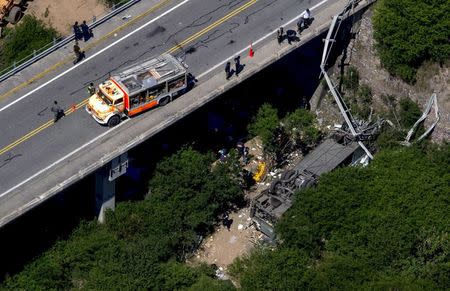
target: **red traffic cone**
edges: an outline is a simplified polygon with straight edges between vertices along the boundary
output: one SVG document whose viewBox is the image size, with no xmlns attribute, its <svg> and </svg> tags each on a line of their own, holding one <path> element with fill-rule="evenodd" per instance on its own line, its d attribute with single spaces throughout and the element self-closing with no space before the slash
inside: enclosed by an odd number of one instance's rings
<svg viewBox="0 0 450 291">
<path fill-rule="evenodd" d="M 252 45 L 253 44 L 250 44 L 249 55 L 249 57 L 253 57 L 254 55 L 254 51 Z"/>
</svg>

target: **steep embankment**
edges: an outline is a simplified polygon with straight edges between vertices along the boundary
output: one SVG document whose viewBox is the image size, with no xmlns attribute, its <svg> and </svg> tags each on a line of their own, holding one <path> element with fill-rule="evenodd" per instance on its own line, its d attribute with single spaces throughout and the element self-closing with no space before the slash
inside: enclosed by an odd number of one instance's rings
<svg viewBox="0 0 450 291">
<path fill-rule="evenodd" d="M 363 14 L 361 19 L 354 23 L 351 33 L 354 36 L 331 70 L 334 80 L 339 80 L 341 73 L 351 67 L 355 67 L 359 75 L 359 85 L 365 84 L 370 88 L 371 94 L 371 101 L 368 105 L 372 107 L 375 114 L 380 114 L 390 110 L 389 105 L 383 96 L 394 96 L 397 101 L 402 97 L 408 97 L 419 103 L 421 109 L 423 108 L 433 92 L 437 93 L 440 116 L 440 120 L 435 130 L 432 135 L 432 140 L 438 142 L 445 140 L 450 140 L 450 64 L 449 60 L 441 66 L 438 64 L 429 62 L 424 64 L 418 71 L 417 76 L 417 81 L 413 86 L 396 77 L 391 76 L 382 66 L 375 47 L 375 41 L 373 37 L 373 28 L 372 23 L 373 7 Z M 332 122 L 338 122 L 340 116 L 336 106 L 331 99 L 326 97 L 321 100 L 318 109 L 318 117 L 323 120 L 324 125 L 332 124 Z M 434 120 L 434 116 L 430 114 L 429 118 L 426 120 L 425 125 L 431 124 Z"/>
</svg>

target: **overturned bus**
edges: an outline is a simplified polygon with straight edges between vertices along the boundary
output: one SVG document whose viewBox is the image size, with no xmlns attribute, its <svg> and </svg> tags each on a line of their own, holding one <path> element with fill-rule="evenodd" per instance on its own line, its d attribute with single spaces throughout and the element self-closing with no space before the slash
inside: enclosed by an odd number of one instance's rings
<svg viewBox="0 0 450 291">
<path fill-rule="evenodd" d="M 250 216 L 257 229 L 267 236 L 271 240 L 275 239 L 274 227 L 283 214 L 292 206 L 294 199 L 294 193 L 301 190 L 315 185 L 319 176 L 324 173 L 329 172 L 341 165 L 347 165 L 359 163 L 365 157 L 365 153 L 361 147 L 355 142 L 350 142 L 346 144 L 339 143 L 333 139 L 330 138 L 321 143 L 320 145 L 307 155 L 292 169 L 284 172 L 281 177 L 272 181 L 269 187 L 254 198 L 251 203 Z"/>
</svg>

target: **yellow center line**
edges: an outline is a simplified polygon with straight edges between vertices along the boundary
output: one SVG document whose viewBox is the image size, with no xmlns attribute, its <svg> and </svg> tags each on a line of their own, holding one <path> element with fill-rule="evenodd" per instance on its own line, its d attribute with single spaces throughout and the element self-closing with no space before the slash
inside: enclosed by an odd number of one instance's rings
<svg viewBox="0 0 450 291">
<path fill-rule="evenodd" d="M 248 8 L 257 2 L 257 0 L 250 0 L 250 1 L 230 13 L 226 15 L 222 18 L 196 33 L 175 46 L 165 52 L 168 53 L 172 53 L 176 51 L 194 40 L 198 38 L 209 31 L 220 25 L 231 18 Z"/>
<path fill-rule="evenodd" d="M 221 24 L 245 10 L 257 2 L 259 0 L 250 0 L 250 1 L 233 11 L 223 17 L 215 22 L 206 27 L 184 40 L 175 46 L 166 51 L 166 53 L 172 53 L 180 49 L 184 46 L 190 43 Z M 31 131 L 22 137 L 0 150 L 0 156 L 20 144 L 54 124 L 54 120 L 50 120 L 43 124 L 39 127 Z M 78 109 L 82 107 L 88 103 L 88 99 L 86 99 L 75 105 L 73 105 L 65 111 L 66 116 L 73 113 Z M 4 96 L 0 96 L 0 100 L 1 98 Z"/>
<path fill-rule="evenodd" d="M 114 34 L 118 32 L 135 23 L 144 17 L 160 8 L 162 8 L 173 0 L 164 0 L 153 6 L 143 13 L 134 18 L 128 22 L 120 26 L 108 33 L 104 35 L 98 39 L 92 41 L 82 49 L 85 51 L 88 51 L 92 49 L 96 46 L 104 41 Z M 68 56 L 59 62 L 39 73 L 0 96 L 0 100 L 5 98 L 22 89 L 28 85 L 44 77 L 61 66 L 66 64 L 72 61 L 74 57 Z"/>
</svg>

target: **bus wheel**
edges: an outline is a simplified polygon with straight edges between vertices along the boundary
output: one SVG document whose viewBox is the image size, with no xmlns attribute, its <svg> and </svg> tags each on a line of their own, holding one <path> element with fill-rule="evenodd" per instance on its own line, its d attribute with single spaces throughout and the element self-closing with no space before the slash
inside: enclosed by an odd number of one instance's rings
<svg viewBox="0 0 450 291">
<path fill-rule="evenodd" d="M 120 123 L 120 117 L 117 115 L 112 116 L 110 119 L 109 119 L 107 124 L 108 124 L 109 127 L 113 127 Z"/>
<path fill-rule="evenodd" d="M 159 103 L 159 105 L 163 106 L 168 104 L 170 100 L 170 97 L 168 96 L 163 98 L 162 98 Z"/>
</svg>

